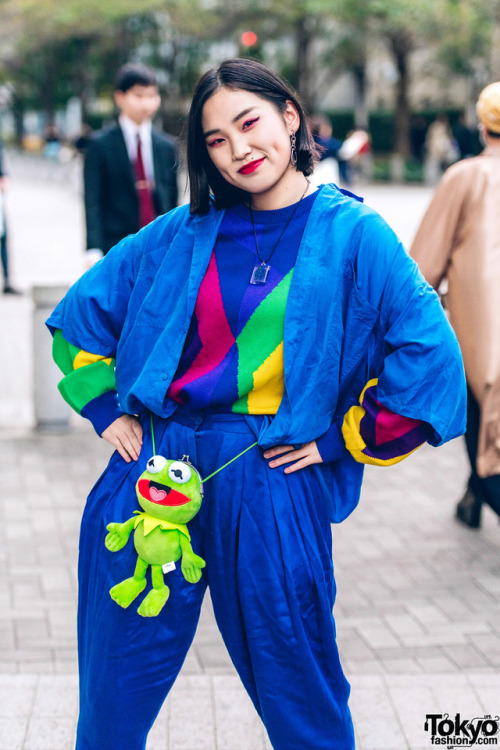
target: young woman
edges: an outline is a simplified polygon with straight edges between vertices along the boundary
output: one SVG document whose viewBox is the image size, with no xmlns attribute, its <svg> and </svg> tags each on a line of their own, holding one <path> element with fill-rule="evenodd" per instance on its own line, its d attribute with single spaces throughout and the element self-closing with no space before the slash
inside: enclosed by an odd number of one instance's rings
<svg viewBox="0 0 500 750">
<path fill-rule="evenodd" d="M 54 354 L 64 373 L 60 391 L 117 450 L 89 497 L 82 522 L 79 573 L 79 648 L 81 697 L 77 750 L 140 749 L 193 639 L 205 589 L 209 586 L 217 622 L 233 661 L 276 750 L 348 750 L 355 746 L 348 704 L 349 687 L 339 662 L 332 611 L 335 596 L 330 523 L 342 521 L 357 506 L 364 463 L 391 465 L 427 441 L 435 446 L 464 432 L 465 389 L 459 349 L 436 296 L 383 220 L 351 195 L 330 184 L 314 191 L 308 182 L 316 154 L 302 107 L 293 91 L 269 69 L 251 60 L 229 60 L 203 76 L 194 94 L 189 117 L 187 149 L 191 204 L 174 210 L 123 241 L 76 283 L 47 322 L 54 333 Z M 108 523 L 129 518 L 137 506 L 135 485 L 156 445 L 155 453 L 171 459 L 187 455 L 203 478 L 228 465 L 206 482 L 202 508 L 189 527 L 193 549 L 207 562 L 200 583 L 187 583 L 179 568 L 167 574 L 171 595 L 157 617 L 141 618 L 134 605 L 122 610 L 109 596 L 110 588 L 133 571 L 136 555 L 131 544 L 115 555 L 103 546 Z"/>
</svg>

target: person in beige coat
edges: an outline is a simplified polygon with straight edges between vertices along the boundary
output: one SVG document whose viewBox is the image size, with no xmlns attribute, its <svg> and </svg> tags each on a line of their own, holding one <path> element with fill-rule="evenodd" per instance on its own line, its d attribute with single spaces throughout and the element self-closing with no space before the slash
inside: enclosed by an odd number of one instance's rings
<svg viewBox="0 0 500 750">
<path fill-rule="evenodd" d="M 471 473 L 465 494 L 457 506 L 456 517 L 471 528 L 479 528 L 482 504 L 487 503 L 500 516 L 500 81 L 488 85 L 480 94 L 477 105 L 480 132 L 485 148 L 481 155 L 461 161 L 448 169 L 437 188 L 417 233 L 410 251 L 428 282 L 437 290 L 445 279 L 448 284 L 445 303 L 462 351 L 468 385 L 468 424 L 465 439 L 471 467 Z"/>
</svg>

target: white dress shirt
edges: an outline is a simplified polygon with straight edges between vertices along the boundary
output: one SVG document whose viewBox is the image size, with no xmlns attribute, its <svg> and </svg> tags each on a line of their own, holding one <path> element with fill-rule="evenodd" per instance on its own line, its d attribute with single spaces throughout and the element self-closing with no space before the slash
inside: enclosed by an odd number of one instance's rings
<svg viewBox="0 0 500 750">
<path fill-rule="evenodd" d="M 132 164 L 136 161 L 137 155 L 137 138 L 139 134 L 141 141 L 141 148 L 144 168 L 147 179 L 154 183 L 154 173 L 152 147 L 152 125 L 151 120 L 146 120 L 140 125 L 138 125 L 125 115 L 121 114 L 118 119 L 124 138 L 129 158 Z M 102 250 L 98 248 L 92 248 L 87 250 L 86 255 L 86 267 L 89 268 L 103 256 Z"/>
<path fill-rule="evenodd" d="M 141 149 L 145 173 L 148 180 L 154 183 L 154 173 L 152 147 L 152 125 L 151 120 L 146 120 L 139 126 L 122 113 L 119 117 L 119 124 L 122 130 L 130 160 L 132 164 L 136 161 L 137 155 L 137 141 L 139 135 L 141 142 Z"/>
</svg>

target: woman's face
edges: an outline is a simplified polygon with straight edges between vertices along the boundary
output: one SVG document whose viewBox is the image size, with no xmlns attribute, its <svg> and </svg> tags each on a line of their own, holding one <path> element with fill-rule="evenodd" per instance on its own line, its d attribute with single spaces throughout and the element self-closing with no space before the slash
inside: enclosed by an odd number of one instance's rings
<svg viewBox="0 0 500 750">
<path fill-rule="evenodd" d="M 253 194 L 254 202 L 265 208 L 266 199 L 288 194 L 296 183 L 304 184 L 304 176 L 290 164 L 290 134 L 298 129 L 300 122 L 298 113 L 292 102 L 287 102 L 286 112 L 280 113 L 272 103 L 249 91 L 221 88 L 205 102 L 202 113 L 202 126 L 210 158 L 225 180 L 232 185 Z"/>
</svg>

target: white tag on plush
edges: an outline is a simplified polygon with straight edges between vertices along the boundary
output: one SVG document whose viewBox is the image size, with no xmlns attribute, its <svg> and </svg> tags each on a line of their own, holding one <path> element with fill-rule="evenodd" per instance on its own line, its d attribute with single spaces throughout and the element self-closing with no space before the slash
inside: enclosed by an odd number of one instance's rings
<svg viewBox="0 0 500 750">
<path fill-rule="evenodd" d="M 163 573 L 167 573 L 172 571 L 176 569 L 176 563 L 172 561 L 163 565 L 162 568 Z"/>
</svg>

